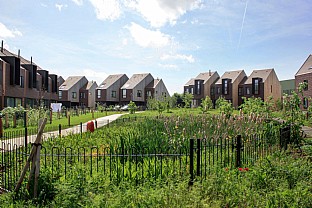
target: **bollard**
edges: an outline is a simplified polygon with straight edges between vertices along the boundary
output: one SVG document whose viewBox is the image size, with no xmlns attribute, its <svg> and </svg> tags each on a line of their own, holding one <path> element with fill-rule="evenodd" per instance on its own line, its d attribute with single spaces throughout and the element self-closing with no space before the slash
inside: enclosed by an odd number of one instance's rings
<svg viewBox="0 0 312 208">
<path fill-rule="evenodd" d="M 80 122 L 80 132 L 82 136 L 82 122 Z"/>
<path fill-rule="evenodd" d="M 97 120 L 95 120 L 95 127 L 97 130 Z"/>
<path fill-rule="evenodd" d="M 25 136 L 24 145 L 26 150 L 27 150 L 28 140 L 28 131 L 26 126 L 25 128 Z"/>
</svg>

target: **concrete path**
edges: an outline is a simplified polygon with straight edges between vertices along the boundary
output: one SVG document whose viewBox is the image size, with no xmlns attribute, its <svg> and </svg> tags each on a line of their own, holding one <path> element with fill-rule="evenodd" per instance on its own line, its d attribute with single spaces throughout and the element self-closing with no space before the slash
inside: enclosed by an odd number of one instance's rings
<svg viewBox="0 0 312 208">
<path fill-rule="evenodd" d="M 0 141 L 0 152 L 13 150 L 17 148 L 25 145 L 25 139 L 24 137 L 20 137 L 18 138 L 14 138 Z M 95 121 L 96 121 L 97 125 L 97 128 L 103 127 L 113 121 L 126 114 L 116 114 L 99 118 L 96 119 L 96 120 L 92 120 L 95 125 Z M 87 130 L 87 123 L 89 122 L 83 123 L 82 128 L 82 130 L 80 125 L 78 125 L 65 129 L 61 130 L 61 136 L 65 136 L 73 134 L 78 134 L 82 132 L 86 132 Z M 53 132 L 49 132 L 43 133 L 42 140 L 44 141 L 50 139 L 48 138 L 58 137 L 59 135 L 59 131 L 51 131 Z M 27 138 L 27 143 L 32 143 L 36 140 L 36 135 L 29 135 Z"/>
</svg>

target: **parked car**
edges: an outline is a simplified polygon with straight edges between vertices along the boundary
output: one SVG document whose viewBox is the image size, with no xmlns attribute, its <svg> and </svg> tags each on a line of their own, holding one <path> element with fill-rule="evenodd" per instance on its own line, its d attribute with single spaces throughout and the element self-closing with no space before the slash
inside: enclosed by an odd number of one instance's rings
<svg viewBox="0 0 312 208">
<path fill-rule="evenodd" d="M 120 108 L 120 109 L 124 111 L 127 111 L 128 109 L 128 105 L 126 105 Z"/>
</svg>

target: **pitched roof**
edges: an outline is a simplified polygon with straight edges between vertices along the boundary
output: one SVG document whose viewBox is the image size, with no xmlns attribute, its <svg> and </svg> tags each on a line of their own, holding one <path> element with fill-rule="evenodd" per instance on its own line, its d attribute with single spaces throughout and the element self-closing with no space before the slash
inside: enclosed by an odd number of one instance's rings
<svg viewBox="0 0 312 208">
<path fill-rule="evenodd" d="M 68 90 L 74 85 L 82 79 L 85 77 L 83 76 L 71 76 L 67 78 L 63 84 L 60 84 L 62 85 L 58 88 L 61 90 Z"/>
<path fill-rule="evenodd" d="M 114 75 L 110 75 L 99 85 L 100 86 L 96 88 L 100 89 L 106 89 L 108 88 L 117 81 L 123 76 L 126 74 L 116 74 Z"/>
<path fill-rule="evenodd" d="M 304 74 L 311 73 L 312 71 L 312 54 L 309 55 L 309 56 L 303 64 L 298 71 L 295 76 L 301 75 Z"/>
<path fill-rule="evenodd" d="M 133 76 L 120 88 L 123 89 L 132 89 L 144 79 L 149 75 L 151 74 L 149 73 L 144 73 L 140 74 L 133 74 Z"/>
<path fill-rule="evenodd" d="M 222 84 L 222 80 L 225 79 L 231 79 L 232 84 L 238 77 L 241 73 L 244 73 L 244 70 L 237 70 L 235 71 L 229 71 L 225 72 L 222 76 L 216 83 L 217 84 Z"/>
<path fill-rule="evenodd" d="M 201 73 L 194 79 L 197 80 L 204 80 L 204 84 L 216 73 L 218 72 L 203 72 L 205 73 Z"/>
<path fill-rule="evenodd" d="M 264 83 L 272 71 L 274 71 L 274 69 L 263 69 L 261 70 L 253 70 L 253 71 L 246 81 L 245 84 L 252 84 L 252 79 L 255 78 L 262 78 L 262 80 Z"/>
<path fill-rule="evenodd" d="M 193 82 L 195 82 L 195 78 L 191 78 L 184 86 L 188 86 L 196 84 Z"/>
<path fill-rule="evenodd" d="M 162 79 L 155 79 L 147 85 L 146 88 L 155 88 L 160 81 Z"/>
<path fill-rule="evenodd" d="M 97 88 L 97 83 L 94 81 L 90 81 L 87 83 L 86 90 L 92 89 L 90 88 L 94 85 L 96 85 Z"/>
</svg>

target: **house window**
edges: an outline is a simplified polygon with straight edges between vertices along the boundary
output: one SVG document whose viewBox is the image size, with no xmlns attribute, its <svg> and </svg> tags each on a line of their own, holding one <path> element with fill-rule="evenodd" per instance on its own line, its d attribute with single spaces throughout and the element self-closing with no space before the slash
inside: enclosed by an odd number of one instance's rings
<svg viewBox="0 0 312 208">
<path fill-rule="evenodd" d="M 80 99 L 84 99 L 85 97 L 85 92 L 81 92 L 80 95 Z"/>
<path fill-rule="evenodd" d="M 199 95 L 201 92 L 200 81 L 196 81 L 196 89 L 195 93 Z"/>
<path fill-rule="evenodd" d="M 141 97 L 142 95 L 142 91 L 141 90 L 137 90 L 137 97 Z"/>
<path fill-rule="evenodd" d="M 20 87 L 23 88 L 24 88 L 24 77 L 22 76 L 20 76 Z"/>
<path fill-rule="evenodd" d="M 62 100 L 62 90 L 59 90 L 58 96 L 60 100 L 61 98 Z"/>
<path fill-rule="evenodd" d="M 271 94 L 273 91 L 273 86 L 271 84 Z"/>
<path fill-rule="evenodd" d="M 238 90 L 238 94 L 239 96 L 243 95 L 243 88 L 239 87 Z"/>
<path fill-rule="evenodd" d="M 305 85 L 304 89 L 305 91 L 308 90 L 308 80 L 307 80 L 302 81 L 306 84 Z"/>
<path fill-rule="evenodd" d="M 222 88 L 223 86 L 223 94 L 227 95 L 228 93 L 228 80 L 226 79 L 221 81 L 223 82 L 223 84 Z"/>
<path fill-rule="evenodd" d="M 122 98 L 126 98 L 127 96 L 127 90 L 126 89 L 122 89 Z"/>
<path fill-rule="evenodd" d="M 246 87 L 246 95 L 250 95 L 250 88 L 248 87 Z"/>
<path fill-rule="evenodd" d="M 217 87 L 217 94 L 220 94 L 220 87 Z"/>
<path fill-rule="evenodd" d="M 307 109 L 308 107 L 308 100 L 305 96 L 303 99 L 303 105 L 304 109 Z"/>
<path fill-rule="evenodd" d="M 152 95 L 151 91 L 149 89 L 147 92 L 147 97 L 151 97 Z"/>
<path fill-rule="evenodd" d="M 112 91 L 111 96 L 112 98 L 116 98 L 116 91 Z"/>
<path fill-rule="evenodd" d="M 166 97 L 166 92 L 162 92 L 162 96 Z"/>
<path fill-rule="evenodd" d="M 256 95 L 260 94 L 259 93 L 259 79 L 254 79 L 253 84 L 253 91 L 255 92 L 252 92 Z"/>
<path fill-rule="evenodd" d="M 77 93 L 76 92 L 72 92 L 72 98 L 75 99 L 77 98 Z"/>
<path fill-rule="evenodd" d="M 97 98 L 101 98 L 101 90 L 99 88 L 97 91 Z"/>
<path fill-rule="evenodd" d="M 214 94 L 214 88 L 211 88 L 211 89 L 210 93 L 212 97 Z"/>
</svg>

